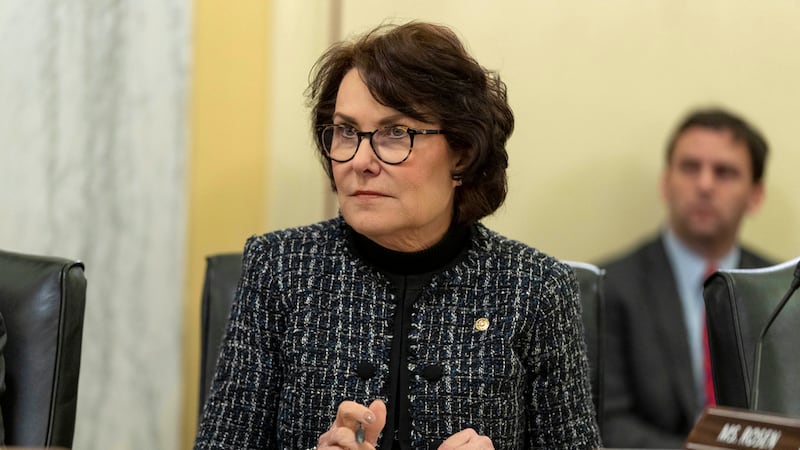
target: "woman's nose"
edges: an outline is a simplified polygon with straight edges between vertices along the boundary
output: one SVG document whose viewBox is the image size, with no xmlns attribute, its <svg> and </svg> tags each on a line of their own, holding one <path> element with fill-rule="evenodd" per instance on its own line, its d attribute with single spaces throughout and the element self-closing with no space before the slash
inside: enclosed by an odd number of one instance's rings
<svg viewBox="0 0 800 450">
<path fill-rule="evenodd" d="M 351 161 L 353 168 L 358 172 L 378 174 L 381 168 L 379 159 L 372 149 L 370 140 L 368 136 L 364 136 L 360 140 L 357 145 L 356 153 Z"/>
</svg>

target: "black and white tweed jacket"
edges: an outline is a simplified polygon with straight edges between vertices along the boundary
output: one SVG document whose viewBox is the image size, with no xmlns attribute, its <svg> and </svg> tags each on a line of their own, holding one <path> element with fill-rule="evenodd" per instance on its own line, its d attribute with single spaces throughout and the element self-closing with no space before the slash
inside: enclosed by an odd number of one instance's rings
<svg viewBox="0 0 800 450">
<path fill-rule="evenodd" d="M 434 277 L 415 302 L 410 335 L 409 368 L 412 374 L 409 390 L 413 448 L 437 448 L 445 438 L 468 426 L 492 438 L 496 449 L 590 449 L 600 445 L 592 406 L 576 282 L 569 267 L 524 244 L 505 238 L 478 224 L 473 229 L 470 247 L 463 258 Z M 313 447 L 334 419 L 338 403 L 347 399 L 367 404 L 377 398 L 385 400 L 395 305 L 389 280 L 350 251 L 342 217 L 316 224 L 249 238 L 245 251 L 243 274 L 220 355 L 217 371 L 197 436 L 195 449 L 304 449 Z M 445 368 L 442 378 L 431 382 L 419 374 L 432 364 Z M 378 369 L 367 381 L 357 375 L 357 366 L 367 360 Z M 487 329 L 475 324 L 482 318 L 489 321 Z"/>
</svg>

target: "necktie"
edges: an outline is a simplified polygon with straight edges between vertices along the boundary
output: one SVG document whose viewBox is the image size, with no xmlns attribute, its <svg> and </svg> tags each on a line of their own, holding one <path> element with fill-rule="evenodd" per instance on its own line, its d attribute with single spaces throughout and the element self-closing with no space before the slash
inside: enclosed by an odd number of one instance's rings
<svg viewBox="0 0 800 450">
<path fill-rule="evenodd" d="M 702 327 L 704 371 L 704 382 L 706 398 L 706 404 L 710 406 L 715 405 L 715 396 L 712 373 L 710 353 L 705 313 L 705 308 L 703 308 L 704 313 L 703 316 Z M 716 265 L 714 262 L 708 261 L 703 279 L 703 283 L 712 274 L 716 271 Z"/>
</svg>

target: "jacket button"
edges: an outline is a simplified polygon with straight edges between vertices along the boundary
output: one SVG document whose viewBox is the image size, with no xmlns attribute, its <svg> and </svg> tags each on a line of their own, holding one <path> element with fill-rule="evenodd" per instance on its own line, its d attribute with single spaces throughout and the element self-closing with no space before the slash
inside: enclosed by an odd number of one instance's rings
<svg viewBox="0 0 800 450">
<path fill-rule="evenodd" d="M 373 377 L 376 373 L 376 369 L 374 365 L 367 361 L 361 361 L 358 365 L 356 371 L 357 375 L 363 380 L 367 380 Z"/>
<path fill-rule="evenodd" d="M 442 378 L 443 374 L 443 368 L 439 365 L 431 365 L 433 366 L 428 366 L 423 369 L 421 374 L 423 378 L 424 378 L 430 382 L 435 382 Z"/>
</svg>

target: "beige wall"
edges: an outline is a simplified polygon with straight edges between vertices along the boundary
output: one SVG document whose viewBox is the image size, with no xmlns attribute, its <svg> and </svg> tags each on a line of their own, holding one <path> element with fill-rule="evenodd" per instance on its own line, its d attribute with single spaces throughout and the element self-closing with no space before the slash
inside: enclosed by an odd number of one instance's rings
<svg viewBox="0 0 800 450">
<path fill-rule="evenodd" d="M 261 0 L 237 0 L 235 7 L 211 0 L 195 0 L 193 4 L 192 69 L 190 80 L 190 156 L 188 160 L 186 254 L 186 274 L 182 364 L 184 373 L 181 412 L 181 448 L 192 448 L 196 427 L 199 375 L 200 301 L 207 256 L 216 253 L 241 251 L 247 236 L 263 232 L 268 211 L 258 206 L 265 203 L 268 162 L 265 152 L 267 115 L 267 87 L 272 75 L 268 72 L 271 13 L 268 3 Z"/>
<path fill-rule="evenodd" d="M 767 200 L 763 209 L 743 229 L 743 240 L 781 260 L 800 255 L 800 185 L 792 175 L 800 167 L 799 136 L 794 132 L 800 112 L 800 55 L 796 48 L 800 38 L 800 3 L 793 0 L 763 2 L 724 0 L 696 2 L 672 0 L 540 1 L 439 1 L 341 0 L 341 35 L 348 36 L 386 20 L 431 20 L 453 26 L 483 65 L 498 70 L 506 81 L 518 124 L 510 143 L 510 192 L 505 206 L 485 223 L 501 232 L 565 259 L 594 260 L 622 249 L 659 227 L 663 216 L 657 185 L 666 135 L 690 106 L 720 104 L 743 113 L 765 132 L 773 150 L 767 169 Z M 269 147 L 271 166 L 268 208 L 269 229 L 306 223 L 324 217 L 325 185 L 308 137 L 308 112 L 302 94 L 311 65 L 330 39 L 330 3 L 277 0 L 275 10 L 273 77 Z"/>
</svg>

